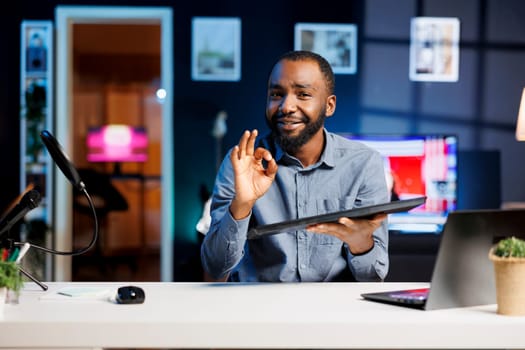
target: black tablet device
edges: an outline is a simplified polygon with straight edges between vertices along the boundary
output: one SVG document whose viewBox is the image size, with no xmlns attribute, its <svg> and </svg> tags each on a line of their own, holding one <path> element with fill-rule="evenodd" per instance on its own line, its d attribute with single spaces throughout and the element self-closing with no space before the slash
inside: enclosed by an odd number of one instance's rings
<svg viewBox="0 0 525 350">
<path fill-rule="evenodd" d="M 246 238 L 251 239 L 259 238 L 259 237 L 288 231 L 304 229 L 307 225 L 326 222 L 336 222 L 340 217 L 357 218 L 363 218 L 382 213 L 386 214 L 407 211 L 425 203 L 426 196 L 404 200 L 394 201 L 386 203 L 362 207 L 325 214 L 286 221 L 256 227 L 249 230 Z"/>
</svg>

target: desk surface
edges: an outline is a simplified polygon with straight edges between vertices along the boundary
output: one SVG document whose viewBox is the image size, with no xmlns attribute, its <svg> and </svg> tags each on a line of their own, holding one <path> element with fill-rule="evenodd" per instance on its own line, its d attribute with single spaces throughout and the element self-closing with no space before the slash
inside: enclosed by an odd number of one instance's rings
<svg viewBox="0 0 525 350">
<path fill-rule="evenodd" d="M 424 311 L 365 301 L 359 295 L 364 292 L 425 287 L 426 283 L 313 283 L 291 284 L 225 284 L 203 283 L 133 283 L 144 288 L 146 295 L 146 303 L 137 305 L 118 305 L 105 300 L 43 299 L 42 295 L 48 295 L 65 286 L 101 286 L 115 290 L 127 283 L 49 283 L 49 290 L 43 293 L 36 285 L 29 283 L 23 291 L 18 305 L 6 305 L 0 324 L 0 347 L 65 348 L 98 347 L 121 348 L 391 348 L 525 348 L 525 339 L 522 334 L 525 324 L 525 318 L 496 315 L 496 305 L 433 311 Z"/>
</svg>

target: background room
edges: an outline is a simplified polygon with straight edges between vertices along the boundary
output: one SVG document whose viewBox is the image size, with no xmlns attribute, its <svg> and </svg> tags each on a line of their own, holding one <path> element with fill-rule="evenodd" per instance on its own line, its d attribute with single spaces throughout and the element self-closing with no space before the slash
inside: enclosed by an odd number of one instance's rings
<svg viewBox="0 0 525 350">
<path fill-rule="evenodd" d="M 314 25 L 355 25 L 353 53 L 337 64 L 350 68 L 336 74 L 337 112 L 327 123 L 329 130 L 343 134 L 452 135 L 457 136 L 457 209 L 478 208 L 497 208 L 505 204 L 525 201 L 525 186 L 521 186 L 525 165 L 525 146 L 515 140 L 516 121 L 525 78 L 525 3 L 519 0 L 401 0 L 361 0 L 337 2 L 325 7 L 307 7 L 297 1 L 285 1 L 276 8 L 266 4 L 227 0 L 220 4 L 207 0 L 199 2 L 135 1 L 67 1 L 67 5 L 163 7 L 172 10 L 172 91 L 167 91 L 173 101 L 171 108 L 173 142 L 167 149 L 162 147 L 159 115 L 164 107 L 157 102 L 155 92 L 159 85 L 160 68 L 158 57 L 163 49 L 154 26 L 120 26 L 124 38 L 112 42 L 109 27 L 101 34 L 78 30 L 75 35 L 84 36 L 85 44 L 74 51 L 78 66 L 73 74 L 75 99 L 83 107 L 74 113 L 74 141 L 70 154 L 75 165 L 114 176 L 114 162 L 92 163 L 87 160 L 86 138 L 89 127 L 113 123 L 146 127 L 148 138 L 148 159 L 144 162 L 124 162 L 121 167 L 121 177 L 113 176 L 111 183 L 126 200 L 128 208 L 110 213 L 105 222 L 103 260 L 115 274 L 99 273 L 94 261 L 75 261 L 79 279 L 123 279 L 191 281 L 201 279 L 198 251 L 200 235 L 196 229 L 206 199 L 212 189 L 218 161 L 238 139 L 243 130 L 257 128 L 266 132 L 264 113 L 267 75 L 271 65 L 280 54 L 294 48 L 297 23 L 313 26 L 313 33 L 323 28 Z M 4 210 L 20 192 L 20 82 L 21 22 L 25 20 L 49 20 L 56 26 L 55 9 L 65 2 L 25 0 L 1 21 L 0 41 L 4 47 L 0 60 L 0 126 L 1 162 L 4 166 L 0 209 Z M 238 20 L 240 31 L 239 75 L 229 80 L 196 78 L 192 71 L 193 19 L 208 17 Z M 433 75 L 434 79 L 421 79 L 425 69 L 411 67 L 411 21 L 413 17 L 453 18 L 458 20 L 458 51 L 449 55 L 457 62 L 457 70 Z M 391 280 L 424 281 L 430 277 L 440 234 L 401 234 L 391 233 Z M 163 242 L 158 229 L 160 201 L 164 195 L 172 199 L 171 231 L 168 236 L 172 258 L 163 261 L 161 254 Z M 163 192 L 158 184 L 162 175 L 160 154 L 171 156 L 174 176 L 171 193 Z M 89 227 L 89 218 L 76 213 L 78 226 L 74 230 L 75 239 L 81 239 L 83 228 Z M 219 115 L 225 116 L 227 128 L 222 136 L 213 136 L 214 125 Z M 124 53 L 133 55 L 124 59 Z"/>
</svg>

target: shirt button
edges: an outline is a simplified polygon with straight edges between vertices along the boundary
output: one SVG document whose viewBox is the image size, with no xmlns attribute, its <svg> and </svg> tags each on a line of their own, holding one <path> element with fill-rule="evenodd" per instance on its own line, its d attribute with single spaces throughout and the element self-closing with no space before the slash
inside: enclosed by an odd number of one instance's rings
<svg viewBox="0 0 525 350">
<path fill-rule="evenodd" d="M 306 267 L 306 265 L 305 264 L 301 264 L 300 267 L 301 269 L 305 269 Z"/>
</svg>

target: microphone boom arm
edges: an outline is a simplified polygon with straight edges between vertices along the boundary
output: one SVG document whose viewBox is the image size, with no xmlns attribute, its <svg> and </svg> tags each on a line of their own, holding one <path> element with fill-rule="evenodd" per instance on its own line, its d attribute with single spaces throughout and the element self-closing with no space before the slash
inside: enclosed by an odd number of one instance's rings
<svg viewBox="0 0 525 350">
<path fill-rule="evenodd" d="M 75 189 L 83 193 L 86 198 L 93 213 L 94 225 L 92 240 L 87 246 L 80 249 L 68 251 L 61 251 L 24 242 L 12 242 L 13 245 L 18 246 L 28 245 L 42 251 L 58 255 L 76 256 L 84 253 L 91 249 L 95 244 L 99 235 L 99 224 L 94 203 L 77 171 L 58 142 L 49 131 L 45 130 L 40 133 L 42 140 L 53 159 L 66 177 L 73 185 Z M 29 191 L 22 199 L 15 209 L 5 217 L 0 220 L 0 235 L 5 231 L 9 231 L 10 227 L 18 221 L 30 210 L 38 206 L 40 199 L 40 194 L 35 191 Z M 33 276 L 19 265 L 19 271 L 41 287 L 44 291 L 49 288 Z"/>
<path fill-rule="evenodd" d="M 95 244 L 98 238 L 99 232 L 99 225 L 95 207 L 91 197 L 85 188 L 83 188 L 82 191 L 88 202 L 93 214 L 94 224 L 94 229 L 92 239 L 90 243 L 85 247 L 77 250 L 69 251 L 60 251 L 53 249 L 31 244 L 34 248 L 45 252 L 54 254 L 59 255 L 73 256 L 80 255 L 86 252 L 92 248 Z M 21 246 L 25 243 L 20 242 L 16 242 L 15 245 Z"/>
</svg>

